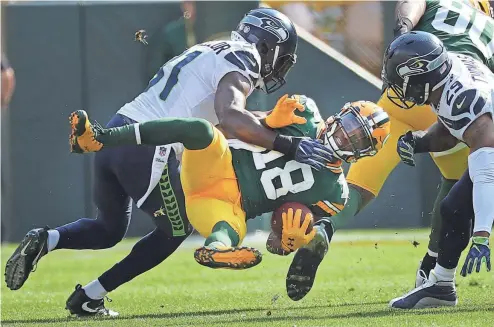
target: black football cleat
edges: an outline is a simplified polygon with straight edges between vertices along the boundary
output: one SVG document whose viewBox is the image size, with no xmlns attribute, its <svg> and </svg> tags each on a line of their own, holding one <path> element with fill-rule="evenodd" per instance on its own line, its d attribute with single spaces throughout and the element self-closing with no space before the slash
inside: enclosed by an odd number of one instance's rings
<svg viewBox="0 0 494 327">
<path fill-rule="evenodd" d="M 28 278 L 31 272 L 34 271 L 38 262 L 48 251 L 47 245 L 48 233 L 49 227 L 34 229 L 28 232 L 20 244 L 7 262 L 5 270 L 5 280 L 8 288 L 12 290 L 16 290 L 20 289 Z"/>
<path fill-rule="evenodd" d="M 79 283 L 75 288 L 75 290 L 69 297 L 66 302 L 66 308 L 70 313 L 71 315 L 75 315 L 79 317 L 87 317 L 102 316 L 115 317 L 119 315 L 118 312 L 113 311 L 106 308 L 104 304 L 104 299 L 95 300 L 90 298 L 86 295 L 85 291 Z"/>
<path fill-rule="evenodd" d="M 317 230 L 315 237 L 310 243 L 305 246 L 300 248 L 296 253 L 289 268 L 286 279 L 286 287 L 287 295 L 294 301 L 298 301 L 305 297 L 310 291 L 314 282 L 318 268 L 329 248 L 329 239 L 325 230 L 324 226 L 314 226 Z"/>
</svg>

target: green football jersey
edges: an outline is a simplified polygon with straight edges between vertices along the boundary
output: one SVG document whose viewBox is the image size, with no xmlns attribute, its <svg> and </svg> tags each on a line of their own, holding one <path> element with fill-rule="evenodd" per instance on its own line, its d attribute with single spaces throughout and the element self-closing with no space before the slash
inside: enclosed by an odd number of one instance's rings
<svg viewBox="0 0 494 327">
<path fill-rule="evenodd" d="M 448 51 L 464 54 L 472 57 L 484 63 L 492 71 L 494 71 L 494 44 L 493 40 L 494 32 L 494 19 L 486 15 L 482 12 L 470 6 L 468 0 L 427 0 L 425 12 L 414 30 L 427 32 L 435 35 L 442 41 Z"/>
<path fill-rule="evenodd" d="M 238 181 L 242 197 L 242 206 L 248 218 L 253 218 L 264 213 L 273 211 L 282 204 L 286 202 L 299 202 L 309 207 L 316 204 L 320 201 L 324 201 L 327 206 L 334 209 L 333 203 L 340 205 L 344 204 L 348 193 L 348 188 L 342 171 L 333 172 L 330 168 L 317 171 L 305 164 L 298 163 L 294 160 L 288 160 L 283 154 L 245 143 L 238 140 L 229 140 L 232 153 L 233 165 Z M 315 139 L 324 126 L 324 122 L 314 101 L 301 95 L 300 101 L 305 107 L 304 112 L 296 112 L 300 116 L 306 118 L 307 122 L 302 125 L 292 125 L 278 130 L 281 134 L 293 136 L 308 136 Z"/>
</svg>

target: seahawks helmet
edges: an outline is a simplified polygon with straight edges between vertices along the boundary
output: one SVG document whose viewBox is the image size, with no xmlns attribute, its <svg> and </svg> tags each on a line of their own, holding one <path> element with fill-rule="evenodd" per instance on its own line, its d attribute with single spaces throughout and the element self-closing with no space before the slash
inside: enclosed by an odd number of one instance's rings
<svg viewBox="0 0 494 327">
<path fill-rule="evenodd" d="M 405 109 L 409 109 L 415 105 L 422 105 L 427 104 L 431 92 L 437 90 L 446 82 L 451 70 L 452 63 L 442 42 L 435 36 L 429 33 L 418 31 L 412 31 L 396 38 L 387 48 L 384 55 L 382 75 L 383 84 L 387 89 L 389 99 L 398 106 Z"/>
<path fill-rule="evenodd" d="M 298 40 L 297 33 L 293 24 L 288 17 L 276 10 L 268 8 L 258 8 L 248 12 L 231 35 L 232 40 L 242 40 L 255 45 L 260 55 L 261 60 L 260 79 L 258 86 L 266 91 L 266 93 L 271 93 L 277 90 L 285 84 L 285 78 L 289 71 L 296 62 L 296 52 Z"/>
</svg>

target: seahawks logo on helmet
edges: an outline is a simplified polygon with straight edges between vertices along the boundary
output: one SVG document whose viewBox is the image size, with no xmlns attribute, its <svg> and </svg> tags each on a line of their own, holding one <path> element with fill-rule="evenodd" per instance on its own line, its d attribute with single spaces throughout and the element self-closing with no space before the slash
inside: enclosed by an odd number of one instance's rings
<svg viewBox="0 0 494 327">
<path fill-rule="evenodd" d="M 242 22 L 245 24 L 250 24 L 265 30 L 276 36 L 278 40 L 277 44 L 285 41 L 289 38 L 289 33 L 287 29 L 275 18 L 271 16 L 265 16 L 261 18 L 251 15 L 247 15 Z"/>
<path fill-rule="evenodd" d="M 397 66 L 396 70 L 400 77 L 404 78 L 415 75 L 423 74 L 434 70 L 440 67 L 447 59 L 446 55 L 441 55 L 432 60 L 425 59 L 430 55 L 438 49 L 436 48 L 428 54 L 418 57 L 411 58 L 405 62 Z"/>
</svg>

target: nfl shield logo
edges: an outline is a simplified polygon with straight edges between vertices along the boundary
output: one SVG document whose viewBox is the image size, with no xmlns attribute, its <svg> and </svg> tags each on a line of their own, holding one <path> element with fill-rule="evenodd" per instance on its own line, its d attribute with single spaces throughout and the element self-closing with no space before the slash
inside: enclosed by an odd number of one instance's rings
<svg viewBox="0 0 494 327">
<path fill-rule="evenodd" d="M 161 156 L 165 156 L 167 148 L 163 146 L 162 145 L 159 149 L 159 155 Z"/>
</svg>

